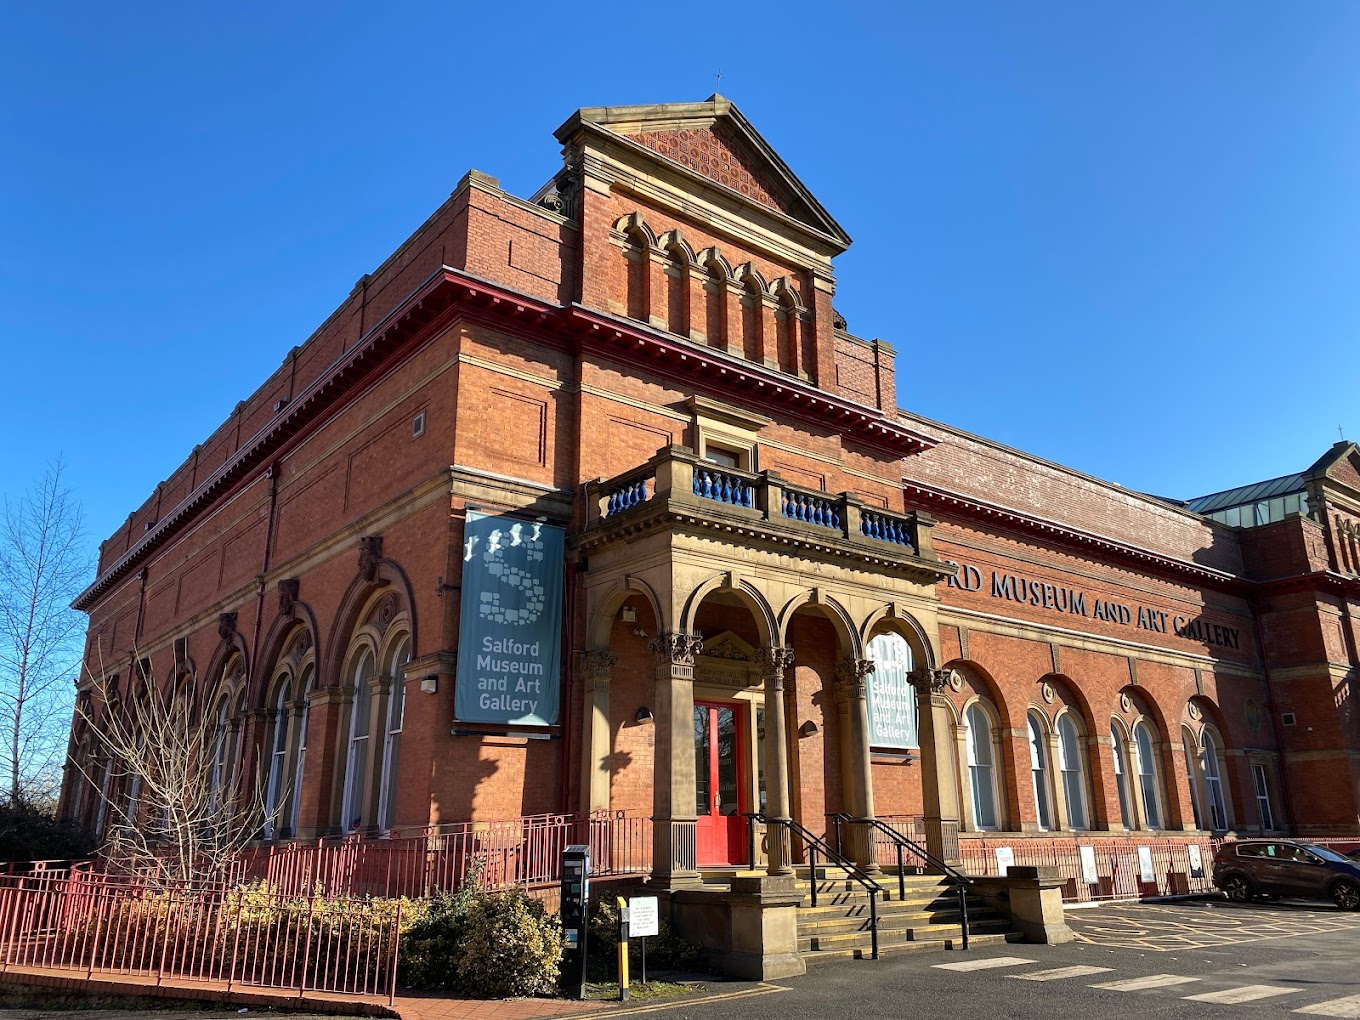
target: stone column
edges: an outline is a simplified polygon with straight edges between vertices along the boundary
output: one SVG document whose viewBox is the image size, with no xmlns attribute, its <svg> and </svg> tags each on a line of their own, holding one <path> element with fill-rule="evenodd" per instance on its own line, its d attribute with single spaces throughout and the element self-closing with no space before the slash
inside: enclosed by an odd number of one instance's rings
<svg viewBox="0 0 1360 1020">
<path fill-rule="evenodd" d="M 921 666 L 908 675 L 916 689 L 918 702 L 918 730 L 921 755 L 923 800 L 927 848 L 931 854 L 948 863 L 958 862 L 957 834 L 959 825 L 958 810 L 959 799 L 951 751 L 949 706 L 943 691 L 952 671 Z"/>
<path fill-rule="evenodd" d="M 607 761 L 611 748 L 610 715 L 610 684 L 613 666 L 617 663 L 617 655 L 607 648 L 583 652 L 581 670 L 584 691 L 583 718 L 582 765 L 580 793 L 582 811 L 587 814 L 607 810 L 610 805 L 610 771 Z"/>
<path fill-rule="evenodd" d="M 766 817 L 771 820 L 767 828 L 767 873 L 772 876 L 790 874 L 792 870 L 787 828 L 777 823 L 791 819 L 790 808 L 787 733 L 784 700 L 784 675 L 793 664 L 794 652 L 791 647 L 759 648 L 755 655 L 756 664 L 764 681 L 766 730 L 765 749 L 766 793 Z"/>
<path fill-rule="evenodd" d="M 872 774 L 866 690 L 866 678 L 874 669 L 873 660 L 848 658 L 837 664 L 836 671 L 836 699 L 840 707 L 842 779 L 845 810 L 854 818 L 846 833 L 848 840 L 842 852 L 871 874 L 880 870 L 876 860 L 872 830 L 868 823 L 875 817 L 872 784 Z"/>
<path fill-rule="evenodd" d="M 652 883 L 667 888 L 697 883 L 695 828 L 696 818 L 696 791 L 693 710 L 693 671 L 695 655 L 703 648 L 700 634 L 663 632 L 650 642 L 655 668 L 655 692 L 654 723 L 656 731 L 654 792 L 654 838 Z"/>
</svg>

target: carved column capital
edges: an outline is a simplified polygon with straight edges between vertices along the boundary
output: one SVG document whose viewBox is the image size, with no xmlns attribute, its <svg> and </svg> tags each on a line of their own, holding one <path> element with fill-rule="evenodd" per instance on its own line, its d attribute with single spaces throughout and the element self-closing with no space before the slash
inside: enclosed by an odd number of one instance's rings
<svg viewBox="0 0 1360 1020">
<path fill-rule="evenodd" d="M 694 657 L 702 651 L 703 643 L 701 634 L 668 631 L 659 634 L 649 642 L 649 649 L 654 657 L 657 679 L 672 679 L 693 680 Z"/>
<path fill-rule="evenodd" d="M 874 671 L 875 665 L 873 660 L 848 657 L 839 662 L 836 667 L 836 676 L 835 693 L 838 701 L 851 701 L 857 699 L 863 699 L 866 695 L 866 683 L 868 675 Z"/>
<path fill-rule="evenodd" d="M 932 695 L 942 692 L 949 682 L 952 670 L 921 666 L 909 673 L 907 678 L 917 689 Z"/>
<path fill-rule="evenodd" d="M 753 653 L 752 659 L 759 674 L 768 684 L 772 683 L 775 690 L 782 690 L 785 674 L 793 665 L 795 656 L 794 649 L 789 646 L 780 647 L 760 648 Z"/>
<path fill-rule="evenodd" d="M 585 691 L 593 691 L 602 687 L 607 688 L 610 682 L 612 669 L 619 657 L 611 650 L 607 649 L 589 650 L 582 653 L 581 668 Z"/>
<path fill-rule="evenodd" d="M 788 669 L 793 665 L 795 655 L 793 647 L 786 646 L 757 649 L 753 654 L 753 659 L 757 668 L 762 676 L 775 675 L 783 676 Z"/>
</svg>

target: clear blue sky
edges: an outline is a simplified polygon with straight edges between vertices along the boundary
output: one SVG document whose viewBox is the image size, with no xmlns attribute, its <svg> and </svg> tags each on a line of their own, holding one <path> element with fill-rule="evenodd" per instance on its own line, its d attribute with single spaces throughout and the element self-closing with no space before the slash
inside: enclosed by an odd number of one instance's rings
<svg viewBox="0 0 1360 1020">
<path fill-rule="evenodd" d="M 840 261 L 838 306 L 855 332 L 896 344 L 903 406 L 1139 490 L 1186 497 L 1303 468 L 1339 437 L 1360 438 L 1360 252 L 1360 3 L 958 2 L 844 5 L 793 3 L 753 8 L 635 4 L 101 4 L 83 3 L 8 5 L 0 45 L 0 396 L 0 481 L 14 495 L 60 453 L 98 539 L 109 532 L 441 201 L 470 166 L 498 176 L 506 189 L 525 197 L 561 165 L 552 130 L 579 106 L 704 99 L 720 85 L 857 241 Z"/>
</svg>

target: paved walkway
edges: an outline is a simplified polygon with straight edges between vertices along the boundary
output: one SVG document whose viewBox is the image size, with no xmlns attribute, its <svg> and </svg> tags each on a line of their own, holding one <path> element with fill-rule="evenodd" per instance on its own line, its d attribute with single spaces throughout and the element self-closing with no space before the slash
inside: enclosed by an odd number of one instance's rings
<svg viewBox="0 0 1360 1020">
<path fill-rule="evenodd" d="M 310 991 L 301 996 L 282 991 L 236 986 L 229 990 L 225 983 L 176 979 L 153 984 L 146 975 L 99 975 L 90 980 L 78 972 L 15 967 L 9 967 L 0 974 L 0 986 L 22 986 L 49 993 L 55 1000 L 66 995 L 99 998 L 127 998 L 145 1003 L 149 1000 L 218 1002 L 251 1009 L 276 1008 L 319 1013 L 395 1017 L 405 1020 L 531 1020 L 535 1018 L 591 1015 L 618 1005 L 610 1002 L 587 1002 L 553 999 L 464 1000 L 441 997 L 434 993 L 398 995 L 390 1006 L 386 996 L 336 995 Z"/>
</svg>

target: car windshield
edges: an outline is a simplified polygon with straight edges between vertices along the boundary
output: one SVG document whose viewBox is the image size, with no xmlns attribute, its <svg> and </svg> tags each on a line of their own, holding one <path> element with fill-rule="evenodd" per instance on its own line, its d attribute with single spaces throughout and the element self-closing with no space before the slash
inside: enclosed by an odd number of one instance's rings
<svg viewBox="0 0 1360 1020">
<path fill-rule="evenodd" d="M 1315 845 L 1306 845 L 1306 849 L 1327 861 L 1348 864 L 1354 863 L 1352 860 L 1327 848 Z"/>
</svg>

